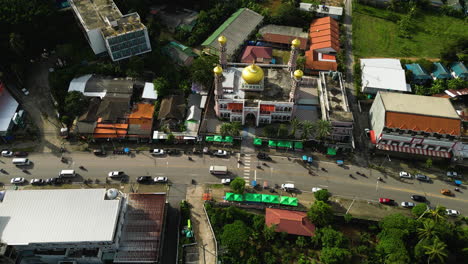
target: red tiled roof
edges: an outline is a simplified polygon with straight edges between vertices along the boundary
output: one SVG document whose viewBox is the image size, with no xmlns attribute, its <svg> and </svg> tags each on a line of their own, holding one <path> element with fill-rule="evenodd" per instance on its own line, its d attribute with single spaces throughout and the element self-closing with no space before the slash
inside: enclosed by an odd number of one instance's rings
<svg viewBox="0 0 468 264">
<path fill-rule="evenodd" d="M 129 115 L 129 118 L 133 118 L 140 119 L 138 118 L 152 119 L 153 117 L 154 112 L 155 108 L 154 104 L 146 104 L 140 103 L 142 104 L 137 104 L 137 108 Z"/>
<path fill-rule="evenodd" d="M 245 49 L 243 54 L 241 58 L 241 62 L 246 63 L 251 63 L 255 61 L 259 58 L 270 59 L 272 58 L 272 49 L 271 47 L 251 46 L 247 46 Z"/>
<path fill-rule="evenodd" d="M 307 39 L 303 38 L 300 38 L 294 36 L 290 36 L 277 34 L 266 33 L 262 35 L 262 39 L 266 42 L 278 43 L 285 44 L 291 44 L 292 40 L 296 39 L 297 38 L 301 41 L 300 49 L 305 50 L 307 45 Z"/>
<path fill-rule="evenodd" d="M 334 55 L 326 54 L 322 54 L 322 59 L 331 60 L 336 60 L 336 56 Z"/>
<path fill-rule="evenodd" d="M 299 235 L 304 236 L 315 236 L 315 226 L 308 220 L 305 212 L 292 211 L 286 210 L 267 208 L 266 211 L 265 222 L 267 226 L 276 225 L 275 232 L 285 232 L 289 234 Z"/>
<path fill-rule="evenodd" d="M 459 136 L 461 132 L 461 119 L 456 119 L 431 116 L 427 116 L 405 113 L 393 112 L 387 111 L 385 119 L 385 126 L 389 128 L 393 128 L 406 129 L 416 131 L 422 131 L 430 133 L 448 134 L 452 135 Z"/>
<path fill-rule="evenodd" d="M 310 50 L 305 52 L 306 61 L 305 63 L 305 67 L 312 70 L 335 71 L 337 70 L 337 63 L 335 62 L 323 61 L 319 61 L 318 58 L 318 53 Z"/>
</svg>

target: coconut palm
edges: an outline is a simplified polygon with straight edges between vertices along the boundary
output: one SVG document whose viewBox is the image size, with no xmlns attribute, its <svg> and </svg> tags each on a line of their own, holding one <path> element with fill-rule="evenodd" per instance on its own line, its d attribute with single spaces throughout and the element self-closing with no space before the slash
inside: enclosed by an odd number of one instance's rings
<svg viewBox="0 0 468 264">
<path fill-rule="evenodd" d="M 431 210 L 429 210 L 428 214 L 430 218 L 431 218 L 436 222 L 438 222 L 444 220 L 446 217 L 446 208 L 441 206 L 437 206 L 435 209 Z"/>
<path fill-rule="evenodd" d="M 290 123 L 291 127 L 291 131 L 290 135 L 293 137 L 295 137 L 296 132 L 298 128 L 299 128 L 301 124 L 300 121 L 295 118 L 293 119 L 292 119 Z"/>
<path fill-rule="evenodd" d="M 418 235 L 420 239 L 420 241 L 427 239 L 431 239 L 435 237 L 437 237 L 438 233 L 436 229 L 436 227 L 435 222 L 431 219 L 427 219 L 423 221 L 423 227 L 417 229 Z"/>
<path fill-rule="evenodd" d="M 309 139 L 312 133 L 313 129 L 313 124 L 309 121 L 304 121 L 302 124 L 302 139 L 306 140 Z"/>
<path fill-rule="evenodd" d="M 436 237 L 433 241 L 433 243 L 429 246 L 423 246 L 426 250 L 425 254 L 428 255 L 428 264 L 433 260 L 437 260 L 441 263 L 445 263 L 445 258 L 447 257 L 447 253 L 446 244 Z"/>
<path fill-rule="evenodd" d="M 331 124 L 329 121 L 323 120 L 319 120 L 314 123 L 313 128 L 314 131 L 317 139 L 323 139 L 330 135 L 331 129 Z"/>
</svg>

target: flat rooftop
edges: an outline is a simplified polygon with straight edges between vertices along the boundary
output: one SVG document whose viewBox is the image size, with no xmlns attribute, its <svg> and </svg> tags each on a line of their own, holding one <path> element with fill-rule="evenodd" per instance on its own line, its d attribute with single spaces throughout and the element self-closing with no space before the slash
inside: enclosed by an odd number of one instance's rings
<svg viewBox="0 0 468 264">
<path fill-rule="evenodd" d="M 223 72 L 226 82 L 234 82 L 234 88 L 232 93 L 224 93 L 224 98 L 239 99 L 245 99 L 254 101 L 258 100 L 267 101 L 288 101 L 292 83 L 290 75 L 287 69 L 269 68 L 261 68 L 264 72 L 264 91 L 256 91 L 246 92 L 240 89 L 242 81 L 242 77 L 241 77 L 243 68 L 236 68 L 232 67 L 227 69 Z M 226 87 L 225 83 L 223 81 L 223 87 Z"/>
<path fill-rule="evenodd" d="M 347 104 L 347 102 L 344 88 L 341 86 L 339 78 L 335 80 L 327 74 L 323 74 L 324 76 L 323 80 L 325 81 L 327 95 L 328 101 L 330 108 L 329 115 L 330 121 L 342 121 L 344 122 L 349 121 L 353 122 L 353 116 Z"/>
<path fill-rule="evenodd" d="M 120 209 L 120 200 L 105 200 L 106 194 L 106 189 L 68 189 L 64 190 L 35 190 L 5 191 L 3 199 L 0 203 L 0 240 L 9 245 L 25 245 L 37 243 L 69 243 L 92 242 L 109 242 L 113 241 Z"/>
</svg>

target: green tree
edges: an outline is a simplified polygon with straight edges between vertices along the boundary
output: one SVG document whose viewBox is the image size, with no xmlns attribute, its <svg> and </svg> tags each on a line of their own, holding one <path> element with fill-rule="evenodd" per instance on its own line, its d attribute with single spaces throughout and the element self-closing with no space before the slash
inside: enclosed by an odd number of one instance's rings
<svg viewBox="0 0 468 264">
<path fill-rule="evenodd" d="M 247 227 L 243 221 L 239 220 L 235 220 L 232 224 L 228 224 L 224 226 L 223 231 L 220 237 L 221 244 L 226 247 L 233 252 L 239 252 L 245 249 L 249 244 L 245 242 L 248 241 L 250 234 L 251 230 Z"/>
<path fill-rule="evenodd" d="M 276 225 L 272 224 L 274 225 L 269 226 L 265 225 L 264 228 L 263 234 L 266 241 L 270 241 L 274 239 L 276 235 L 276 230 L 275 232 L 276 226 Z"/>
<path fill-rule="evenodd" d="M 171 133 L 169 133 L 167 137 L 166 142 L 168 144 L 173 144 L 175 140 L 175 136 Z"/>
<path fill-rule="evenodd" d="M 126 74 L 127 76 L 136 78 L 141 77 L 145 69 L 144 61 L 142 57 L 138 56 L 133 56 L 128 60 Z"/>
<path fill-rule="evenodd" d="M 314 196 L 317 201 L 319 201 L 328 202 L 329 196 L 330 198 L 330 194 L 327 189 L 323 189 L 321 190 L 320 190 L 314 193 Z"/>
<path fill-rule="evenodd" d="M 426 255 L 428 255 L 428 263 L 429 263 L 434 260 L 435 260 L 440 263 L 445 263 L 445 259 L 446 259 L 448 254 L 447 253 L 446 244 L 436 237 L 433 241 L 433 243 L 429 246 L 425 246 L 426 251 Z"/>
<path fill-rule="evenodd" d="M 237 177 L 230 183 L 230 187 L 234 190 L 233 191 L 238 194 L 243 194 L 245 189 L 245 180 L 243 178 Z"/>
<path fill-rule="evenodd" d="M 301 254 L 298 259 L 297 264 L 312 264 L 315 262 L 311 262 L 313 261 L 307 256 L 302 253 Z"/>
<path fill-rule="evenodd" d="M 446 208 L 441 206 L 438 206 L 434 209 L 432 209 L 428 211 L 428 216 L 434 220 L 435 222 L 439 222 L 445 220 L 446 216 Z"/>
<path fill-rule="evenodd" d="M 317 120 L 313 125 L 313 129 L 316 137 L 317 139 L 322 140 L 329 136 L 331 131 L 331 123 L 330 121 L 322 120 Z"/>
<path fill-rule="evenodd" d="M 231 123 L 224 123 L 221 125 L 220 132 L 222 136 L 226 136 L 230 135 L 231 127 L 232 127 Z"/>
<path fill-rule="evenodd" d="M 446 91 L 447 85 L 445 80 L 443 80 L 439 79 L 434 81 L 433 84 L 430 89 L 430 94 L 437 94 L 442 93 L 445 89 Z"/>
<path fill-rule="evenodd" d="M 348 263 L 351 257 L 351 253 L 346 249 L 334 247 L 326 247 L 324 248 L 323 248 L 320 254 L 320 261 L 325 264 L 337 264 Z"/>
<path fill-rule="evenodd" d="M 431 168 L 433 164 L 433 162 L 431 158 L 428 158 L 425 163 L 425 167 L 427 168 Z"/>
<path fill-rule="evenodd" d="M 154 88 L 160 98 L 166 96 L 170 94 L 170 85 L 167 79 L 163 77 L 159 77 L 154 80 L 153 79 Z"/>
<path fill-rule="evenodd" d="M 302 123 L 302 136 L 301 136 L 303 140 L 308 140 L 310 137 L 312 133 L 314 127 L 312 123 L 309 121 L 305 121 L 303 122 Z"/>
<path fill-rule="evenodd" d="M 351 214 L 347 213 L 344 215 L 344 219 L 346 223 L 349 223 L 353 218 L 353 216 Z"/>
<path fill-rule="evenodd" d="M 403 15 L 397 24 L 398 26 L 399 32 L 398 32 L 400 37 L 407 38 L 411 38 L 412 28 L 413 19 L 412 18 L 408 13 L 407 15 Z"/>
<path fill-rule="evenodd" d="M 296 239 L 295 243 L 298 247 L 302 249 L 306 244 L 306 239 L 302 236 L 298 236 Z"/>
<path fill-rule="evenodd" d="M 423 58 L 416 60 L 415 64 L 416 63 L 419 64 L 424 70 L 430 73 L 434 69 L 435 65 L 430 61 L 424 58 Z"/>
<path fill-rule="evenodd" d="M 285 138 L 287 137 L 289 132 L 288 127 L 284 124 L 280 124 L 279 129 L 278 127 L 278 132 L 277 137 L 280 138 Z"/>
<path fill-rule="evenodd" d="M 218 62 L 217 57 L 211 56 L 200 56 L 194 60 L 192 65 L 190 67 L 190 77 L 192 81 L 199 84 L 203 86 L 204 90 L 208 90 L 212 86 L 214 79 L 213 69 Z"/>
<path fill-rule="evenodd" d="M 232 122 L 231 125 L 230 136 L 239 136 L 240 134 L 241 128 L 242 130 L 242 126 L 241 122 Z"/>
<path fill-rule="evenodd" d="M 65 114 L 69 116 L 72 120 L 76 117 L 81 115 L 82 114 L 86 111 L 89 101 L 81 92 L 77 91 L 72 91 L 67 94 L 65 98 L 65 102 L 64 109 Z"/>
<path fill-rule="evenodd" d="M 464 88 L 468 87 L 468 81 L 465 80 L 461 78 L 455 78 L 447 81 L 447 88 L 450 89 L 455 89 L 455 90 Z"/>
<path fill-rule="evenodd" d="M 291 131 L 290 136 L 295 137 L 296 132 L 300 126 L 301 124 L 299 120 L 295 118 L 290 121 Z"/>
<path fill-rule="evenodd" d="M 418 204 L 412 208 L 412 214 L 416 217 L 420 217 L 425 211 L 426 213 L 427 208 L 428 208 L 427 204 L 423 203 L 419 203 L 421 204 Z"/>
<path fill-rule="evenodd" d="M 423 224 L 423 226 L 422 227 L 417 229 L 418 236 L 420 240 L 430 240 L 437 236 L 438 235 L 438 231 L 436 229 L 436 223 L 431 219 L 426 219 L 422 222 Z"/>
<path fill-rule="evenodd" d="M 322 227 L 327 225 L 331 223 L 333 219 L 333 212 L 331 206 L 326 203 L 322 201 L 315 201 L 314 203 L 308 211 L 307 214 L 308 219 L 314 224 L 320 227 Z"/>
<path fill-rule="evenodd" d="M 272 125 L 268 125 L 263 128 L 263 135 L 268 138 L 275 138 L 277 135 L 277 130 L 275 126 Z"/>
<path fill-rule="evenodd" d="M 332 247 L 343 248 L 347 247 L 348 243 L 347 239 L 341 232 L 337 231 L 330 227 L 326 227 L 319 229 L 318 234 L 322 247 L 326 247 L 330 248 Z"/>
<path fill-rule="evenodd" d="M 414 90 L 415 94 L 420 95 L 429 95 L 430 93 L 430 89 L 427 87 L 423 85 L 414 85 Z"/>
</svg>

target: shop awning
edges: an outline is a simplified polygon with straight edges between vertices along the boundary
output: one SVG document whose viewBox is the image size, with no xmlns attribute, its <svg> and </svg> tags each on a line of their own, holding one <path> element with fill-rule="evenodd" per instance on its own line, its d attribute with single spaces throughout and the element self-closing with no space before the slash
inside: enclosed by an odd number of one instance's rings
<svg viewBox="0 0 468 264">
<path fill-rule="evenodd" d="M 275 110 L 275 106 L 273 105 L 261 105 L 260 107 L 260 111 L 263 112 L 274 112 Z"/>
<path fill-rule="evenodd" d="M 262 194 L 262 202 L 267 203 L 272 203 L 279 204 L 280 201 L 279 196 L 274 195 L 270 195 Z"/>
<path fill-rule="evenodd" d="M 431 156 L 445 158 L 449 158 L 451 157 L 451 153 L 447 151 L 438 151 L 419 148 L 405 147 L 397 145 L 391 145 L 378 143 L 376 146 L 377 149 L 388 151 L 402 152 L 407 153 L 421 155 Z"/>
<path fill-rule="evenodd" d="M 243 195 L 239 194 L 234 194 L 234 199 L 233 197 L 234 201 L 241 202 L 243 201 Z"/>
<path fill-rule="evenodd" d="M 294 144 L 294 148 L 297 149 L 303 149 L 303 143 L 301 142 L 295 142 Z"/>
<path fill-rule="evenodd" d="M 230 136 L 226 136 L 223 141 L 224 142 L 229 143 L 233 143 L 233 137 Z"/>
<path fill-rule="evenodd" d="M 255 146 L 256 145 L 258 146 L 261 145 L 262 145 L 262 139 L 258 138 L 255 138 L 253 142 Z"/>
<path fill-rule="evenodd" d="M 281 196 L 280 199 L 280 204 L 285 205 L 293 206 L 297 206 L 298 204 L 298 202 L 297 198 L 285 196 Z"/>
<path fill-rule="evenodd" d="M 277 145 L 278 147 L 285 148 L 292 148 L 292 146 L 293 146 L 291 141 L 279 141 Z"/>
<path fill-rule="evenodd" d="M 336 149 L 332 148 L 328 148 L 327 151 L 327 155 L 336 155 Z"/>
<path fill-rule="evenodd" d="M 241 103 L 228 103 L 227 108 L 227 109 L 232 110 L 242 110 L 243 108 L 243 104 Z"/>
<path fill-rule="evenodd" d="M 276 147 L 277 146 L 277 142 L 272 140 L 269 140 L 268 146 L 271 147 Z"/>
<path fill-rule="evenodd" d="M 245 201 L 254 202 L 262 202 L 262 195 L 260 194 L 249 193 L 245 193 L 244 196 Z"/>
<path fill-rule="evenodd" d="M 233 201 L 234 197 L 234 193 L 226 193 L 225 196 L 225 200 L 228 201 Z"/>
<path fill-rule="evenodd" d="M 214 141 L 217 142 L 222 142 L 223 140 L 222 141 L 222 136 L 218 135 L 215 135 L 214 137 Z"/>
<path fill-rule="evenodd" d="M 214 141 L 214 137 L 212 136 L 206 136 L 205 141 L 210 142 Z"/>
</svg>

